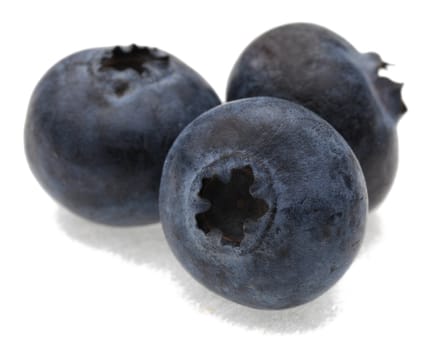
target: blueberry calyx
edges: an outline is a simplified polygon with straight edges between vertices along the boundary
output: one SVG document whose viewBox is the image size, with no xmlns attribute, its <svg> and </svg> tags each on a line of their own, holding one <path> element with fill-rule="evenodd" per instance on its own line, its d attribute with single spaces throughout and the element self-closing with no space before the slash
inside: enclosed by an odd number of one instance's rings
<svg viewBox="0 0 440 350">
<path fill-rule="evenodd" d="M 268 211 L 269 207 L 265 200 L 253 197 L 250 192 L 250 187 L 255 181 L 254 175 L 251 166 L 247 165 L 241 168 L 233 168 L 231 171 L 230 181 L 226 184 L 216 175 L 202 180 L 202 186 L 199 192 L 199 197 L 207 200 L 211 203 L 211 207 L 207 210 L 196 215 L 197 226 L 207 235 L 214 228 L 220 229 L 222 236 L 221 243 L 225 245 L 239 246 L 245 235 L 244 228 L 244 223 L 248 220 L 256 220 L 261 217 Z"/>
<path fill-rule="evenodd" d="M 120 71 L 128 69 L 133 69 L 140 75 L 141 75 L 149 71 L 146 63 L 153 62 L 159 62 L 163 64 L 168 64 L 169 60 L 169 55 L 166 53 L 155 48 L 145 47 L 140 47 L 134 44 L 133 44 L 128 48 L 123 48 L 119 46 L 114 47 L 109 56 L 103 57 L 101 61 L 101 65 L 100 70 L 112 69 Z"/>
<path fill-rule="evenodd" d="M 379 91 L 379 95 L 383 104 L 390 113 L 393 118 L 397 121 L 407 111 L 407 107 L 403 101 L 401 93 L 403 85 L 402 83 L 397 83 L 385 77 L 377 77 L 375 84 L 377 91 Z"/>
<path fill-rule="evenodd" d="M 381 102 L 394 120 L 398 121 L 403 114 L 407 111 L 407 107 L 403 101 L 401 92 L 403 85 L 402 83 L 397 83 L 385 77 L 378 76 L 378 74 L 381 69 L 386 69 L 390 64 L 383 61 L 378 53 L 370 52 L 363 55 L 365 58 L 365 63 L 369 69 L 375 88 L 378 93 Z"/>
</svg>

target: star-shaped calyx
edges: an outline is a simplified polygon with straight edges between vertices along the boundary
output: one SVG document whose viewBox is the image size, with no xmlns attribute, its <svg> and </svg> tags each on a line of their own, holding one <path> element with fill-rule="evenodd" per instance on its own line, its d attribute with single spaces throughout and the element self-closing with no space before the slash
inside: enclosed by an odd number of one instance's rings
<svg viewBox="0 0 440 350">
<path fill-rule="evenodd" d="M 198 227 L 207 234 L 215 228 L 221 231 L 222 236 L 221 240 L 223 244 L 235 246 L 239 246 L 245 235 L 244 228 L 244 224 L 246 220 L 256 220 L 264 215 L 270 206 L 262 199 L 253 197 L 250 192 L 250 187 L 255 181 L 252 167 L 248 165 L 241 168 L 235 168 L 231 170 L 230 182 L 226 183 L 222 182 L 219 177 L 215 175 L 202 180 L 202 187 L 199 193 L 200 197 L 209 201 L 211 205 L 207 211 L 197 214 L 196 219 Z"/>
<path fill-rule="evenodd" d="M 109 57 L 104 57 L 101 61 L 101 70 L 112 69 L 120 71 L 128 69 L 133 69 L 140 75 L 145 72 L 149 72 L 146 63 L 153 62 L 167 63 L 169 59 L 169 54 L 155 48 L 145 47 L 140 47 L 134 44 L 128 48 L 124 48 L 119 46 L 114 47 Z"/>
</svg>

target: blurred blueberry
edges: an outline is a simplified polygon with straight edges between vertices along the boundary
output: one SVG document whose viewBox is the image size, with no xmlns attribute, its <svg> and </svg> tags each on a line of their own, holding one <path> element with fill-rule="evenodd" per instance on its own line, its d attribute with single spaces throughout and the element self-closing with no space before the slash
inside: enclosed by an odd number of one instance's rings
<svg viewBox="0 0 440 350">
<path fill-rule="evenodd" d="M 398 158 L 398 147 L 396 129 L 397 122 L 406 109 L 401 97 L 402 84 L 398 84 L 384 77 L 378 76 L 378 70 L 387 66 L 377 53 L 360 54 L 353 46 L 340 36 L 322 27 L 312 24 L 298 23 L 283 26 L 270 30 L 252 42 L 245 50 L 236 63 L 229 79 L 227 97 L 229 101 L 247 97 L 260 96 L 273 96 L 297 102 L 310 109 L 326 120 L 344 137 L 355 153 L 362 167 L 368 188 L 370 210 L 384 200 L 392 185 L 396 174 Z"/>
<path fill-rule="evenodd" d="M 197 73 L 175 57 L 157 49 L 133 45 L 129 47 L 99 48 L 78 52 L 62 60 L 50 69 L 37 85 L 30 102 L 25 129 L 25 148 L 29 164 L 36 178 L 48 193 L 61 204 L 79 215 L 102 223 L 114 225 L 140 225 L 158 221 L 158 191 L 162 166 L 167 152 L 175 138 L 186 125 L 201 113 L 221 103 L 214 91 Z"/>
</svg>

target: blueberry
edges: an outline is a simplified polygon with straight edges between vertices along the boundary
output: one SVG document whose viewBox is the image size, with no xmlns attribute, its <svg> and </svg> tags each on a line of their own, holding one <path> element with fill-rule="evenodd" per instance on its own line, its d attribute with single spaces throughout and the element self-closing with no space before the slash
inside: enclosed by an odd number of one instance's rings
<svg viewBox="0 0 440 350">
<path fill-rule="evenodd" d="M 230 102 L 206 112 L 186 127 L 175 141 L 166 159 L 161 181 L 159 203 L 161 220 L 168 243 L 179 261 L 201 283 L 215 292 L 233 301 L 256 308 L 279 309 L 302 304 L 318 296 L 332 286 L 346 271 L 356 254 L 363 236 L 368 203 L 365 182 L 358 161 L 344 139 L 326 122 L 308 110 L 294 103 L 277 98 L 259 97 Z"/>
<path fill-rule="evenodd" d="M 302 104 L 324 118 L 341 133 L 353 150 L 362 166 L 368 189 L 370 210 L 374 208 L 386 197 L 394 180 L 397 168 L 398 150 L 396 127 L 399 118 L 407 110 L 401 98 L 402 84 L 398 84 L 384 77 L 378 77 L 378 70 L 387 66 L 376 53 L 361 54 L 345 40 L 336 34 L 324 28 L 311 24 L 300 23 L 282 26 L 265 33 L 250 44 L 241 55 L 234 67 L 229 80 L 227 95 L 229 101 L 247 97 L 260 96 L 271 96 L 287 99 Z"/>
<path fill-rule="evenodd" d="M 166 154 L 172 143 L 184 126 L 203 112 L 220 103 L 218 97 L 209 85 L 194 71 L 175 57 L 157 49 L 132 45 L 128 47 L 98 48 L 78 52 L 62 60 L 49 70 L 36 87 L 29 106 L 25 128 L 25 148 L 29 164 L 36 178 L 50 195 L 60 203 L 79 215 L 102 223 L 114 225 L 135 225 L 151 223 L 158 220 L 158 192 L 162 167 Z"/>
</svg>

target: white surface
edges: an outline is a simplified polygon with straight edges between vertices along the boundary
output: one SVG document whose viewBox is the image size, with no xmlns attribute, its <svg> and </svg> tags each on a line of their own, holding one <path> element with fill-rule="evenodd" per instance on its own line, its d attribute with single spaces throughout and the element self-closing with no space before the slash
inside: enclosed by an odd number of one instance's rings
<svg viewBox="0 0 440 350">
<path fill-rule="evenodd" d="M 245 2 L 189 1 L 84 1 L 5 1 L 0 4 L 1 66 L 1 164 L 0 301 L 0 349 L 107 349 L 152 349 L 190 346 L 194 349 L 239 348 L 264 349 L 325 349 L 381 348 L 438 349 L 440 255 L 439 200 L 439 77 L 438 11 L 433 7 L 436 2 L 388 2 L 284 1 Z M 403 94 L 409 110 L 399 125 L 401 159 L 396 183 L 386 201 L 370 218 L 362 251 L 350 270 L 332 290 L 313 302 L 295 309 L 273 312 L 252 310 L 229 302 L 209 292 L 192 280 L 179 266 L 167 247 L 159 226 L 119 229 L 98 226 L 73 216 L 60 208 L 44 193 L 28 170 L 23 151 L 22 130 L 29 97 L 38 80 L 52 64 L 70 53 L 90 47 L 135 43 L 160 47 L 174 54 L 200 72 L 223 98 L 229 70 L 244 47 L 259 34 L 275 26 L 296 21 L 316 22 L 344 36 L 362 51 L 377 51 L 388 61 L 397 64 L 387 75 L 405 83 Z"/>
</svg>

